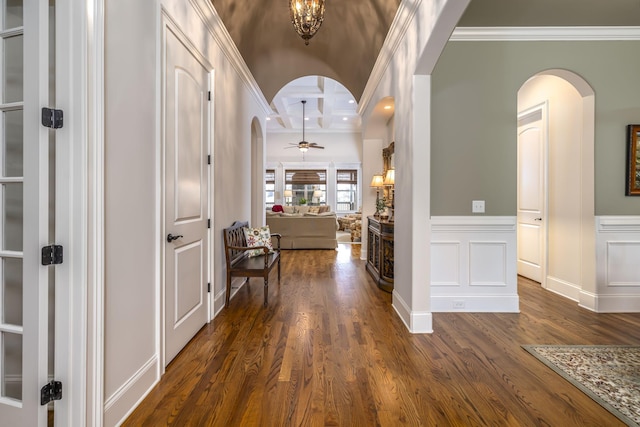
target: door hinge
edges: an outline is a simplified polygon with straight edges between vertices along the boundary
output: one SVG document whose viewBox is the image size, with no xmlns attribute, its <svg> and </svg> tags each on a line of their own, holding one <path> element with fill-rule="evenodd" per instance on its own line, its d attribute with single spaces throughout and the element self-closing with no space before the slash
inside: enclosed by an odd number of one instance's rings
<svg viewBox="0 0 640 427">
<path fill-rule="evenodd" d="M 58 400 L 62 400 L 62 382 L 53 380 L 41 388 L 41 399 L 40 404 L 45 405 L 52 401 Z"/>
<path fill-rule="evenodd" d="M 58 129 L 63 127 L 63 110 L 60 110 L 43 107 L 42 110 L 42 125 L 48 128 L 54 129 Z"/>
<path fill-rule="evenodd" d="M 211 283 L 208 283 L 208 293 L 212 292 L 211 291 Z"/>
<path fill-rule="evenodd" d="M 212 100 L 211 99 L 211 91 L 208 91 L 208 101 Z"/>
<path fill-rule="evenodd" d="M 210 230 L 211 226 L 211 221 L 209 218 L 207 221 L 207 228 L 209 228 Z"/>
<path fill-rule="evenodd" d="M 208 155 L 207 158 L 207 164 L 211 165 L 209 164 L 211 164 L 211 155 Z"/>
<path fill-rule="evenodd" d="M 49 265 L 55 265 L 63 263 L 63 246 L 59 245 L 50 245 L 42 248 L 42 260 L 41 258 L 42 265 L 48 266 Z"/>
</svg>

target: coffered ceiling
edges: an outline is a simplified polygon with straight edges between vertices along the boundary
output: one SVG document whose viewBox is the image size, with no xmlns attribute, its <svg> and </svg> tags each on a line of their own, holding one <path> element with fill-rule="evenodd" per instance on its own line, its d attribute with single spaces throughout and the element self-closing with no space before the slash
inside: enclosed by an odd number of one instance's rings
<svg viewBox="0 0 640 427">
<path fill-rule="evenodd" d="M 350 128 L 357 130 L 360 124 L 355 112 L 357 105 L 401 0 L 326 0 L 324 23 L 308 45 L 296 34 L 290 21 L 287 0 L 211 0 L 260 88 L 274 110 L 274 115 L 268 125 L 269 129 L 301 129 L 301 99 L 308 99 L 306 129 L 342 130 Z M 640 0 L 472 0 L 459 23 L 460 27 L 569 26 L 640 26 Z"/>
</svg>

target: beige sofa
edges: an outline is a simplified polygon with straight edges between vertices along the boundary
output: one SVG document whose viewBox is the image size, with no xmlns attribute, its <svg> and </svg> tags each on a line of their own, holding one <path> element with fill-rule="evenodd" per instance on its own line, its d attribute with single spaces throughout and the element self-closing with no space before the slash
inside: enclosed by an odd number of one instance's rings
<svg viewBox="0 0 640 427">
<path fill-rule="evenodd" d="M 272 233 L 278 233 L 282 234 L 281 243 L 281 249 L 333 249 L 337 248 L 336 232 L 338 225 L 335 214 L 323 214 L 313 215 L 308 214 L 269 214 L 266 218 L 266 224 L 269 226 Z"/>
</svg>

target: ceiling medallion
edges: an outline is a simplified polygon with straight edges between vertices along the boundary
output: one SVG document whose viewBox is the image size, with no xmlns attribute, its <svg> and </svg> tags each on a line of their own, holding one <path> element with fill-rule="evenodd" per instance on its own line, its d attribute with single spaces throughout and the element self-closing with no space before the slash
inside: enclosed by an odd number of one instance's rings
<svg viewBox="0 0 640 427">
<path fill-rule="evenodd" d="M 324 17 L 324 0 L 289 0 L 289 6 L 292 23 L 296 31 L 305 41 L 305 45 L 309 45 L 309 41 L 315 34 L 322 24 Z"/>
</svg>

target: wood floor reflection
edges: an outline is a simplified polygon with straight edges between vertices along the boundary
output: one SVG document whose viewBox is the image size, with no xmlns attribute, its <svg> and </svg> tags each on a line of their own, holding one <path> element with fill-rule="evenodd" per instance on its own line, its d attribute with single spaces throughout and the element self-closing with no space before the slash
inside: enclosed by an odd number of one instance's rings
<svg viewBox="0 0 640 427">
<path fill-rule="evenodd" d="M 173 361 L 159 383 L 123 425 L 128 426 L 488 426 L 609 426 L 624 425 L 615 417 L 521 348 L 521 344 L 640 344 L 640 314 L 595 314 L 578 307 L 576 303 L 541 289 L 537 283 L 519 278 L 520 314 L 469 313 L 433 313 L 434 334 L 411 335 L 391 306 L 392 296 L 376 288 L 359 257 L 360 245 L 340 245 L 339 250 L 285 251 L 281 283 L 272 275 L 268 308 L 262 306 L 262 282 L 254 278 L 209 325 L 205 326 Z"/>
</svg>

